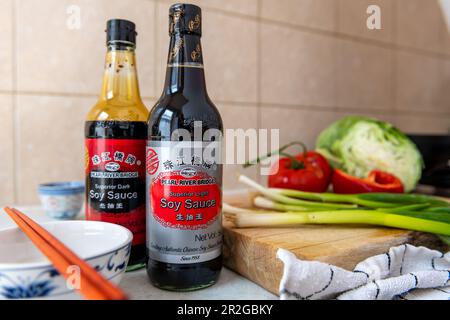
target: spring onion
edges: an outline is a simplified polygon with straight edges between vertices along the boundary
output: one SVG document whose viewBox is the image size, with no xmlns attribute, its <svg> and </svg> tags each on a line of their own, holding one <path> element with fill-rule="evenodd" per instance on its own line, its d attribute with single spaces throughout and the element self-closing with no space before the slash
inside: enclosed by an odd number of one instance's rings
<svg viewBox="0 0 450 320">
<path fill-rule="evenodd" d="M 359 194 L 359 198 L 364 200 L 373 201 L 387 202 L 397 204 L 404 204 L 402 205 L 411 204 L 427 203 L 434 207 L 438 206 L 443 207 L 449 207 L 450 203 L 444 200 L 438 199 L 438 198 L 426 195 L 412 194 L 404 194 L 382 193 L 367 193 L 363 194 Z"/>
<path fill-rule="evenodd" d="M 418 195 L 392 194 L 376 193 L 372 194 L 340 195 L 329 193 L 315 193 L 284 189 L 266 188 L 242 174 L 238 180 L 257 190 L 261 195 L 254 198 L 254 205 L 265 210 L 243 209 L 224 204 L 223 208 L 227 218 L 237 227 L 271 227 L 294 226 L 306 224 L 364 224 L 384 226 L 432 233 L 445 236 L 449 239 L 450 233 L 450 204 L 445 201 L 430 196 Z"/>
<path fill-rule="evenodd" d="M 275 202 L 269 199 L 263 197 L 257 196 L 253 201 L 253 202 L 256 207 L 281 211 L 288 212 L 290 211 L 295 212 L 305 212 L 320 211 L 324 211 L 329 210 L 328 208 L 314 207 L 308 207 L 296 205 L 292 205 Z"/>
<path fill-rule="evenodd" d="M 432 233 L 441 235 L 450 236 L 450 223 L 438 221 L 422 219 L 404 215 L 393 214 L 374 210 L 340 210 L 338 211 L 300 212 L 287 212 L 290 214 L 281 214 L 278 212 L 269 211 L 266 213 L 253 214 L 249 212 L 242 214 L 228 214 L 227 217 L 237 228 L 260 227 L 278 227 L 295 226 L 307 224 L 364 224 L 384 226 Z"/>
<path fill-rule="evenodd" d="M 239 181 L 244 183 L 254 188 L 262 194 L 268 198 L 278 202 L 291 205 L 295 205 L 307 207 L 313 207 L 333 209 L 347 209 L 356 208 L 357 206 L 353 204 L 327 203 L 317 202 L 297 199 L 291 198 L 269 188 L 266 188 L 254 181 L 243 175 L 239 175 Z"/>
<path fill-rule="evenodd" d="M 294 200 L 301 200 L 307 201 L 304 206 L 311 206 L 311 202 L 317 206 L 321 206 L 316 202 L 322 202 L 326 207 L 330 201 L 335 206 L 341 204 L 340 209 L 343 203 L 347 203 L 355 205 L 347 208 L 356 207 L 356 205 L 372 208 L 395 208 L 400 206 L 424 204 L 434 207 L 450 208 L 450 204 L 443 200 L 438 199 L 434 197 L 425 195 L 409 194 L 376 193 L 354 194 L 317 193 L 289 189 L 265 188 L 244 175 L 240 175 L 238 180 L 254 188 L 264 195 L 276 201 L 288 204 L 301 205 L 303 204 Z"/>
<path fill-rule="evenodd" d="M 450 207 L 435 207 L 427 209 L 424 211 L 431 212 L 437 212 L 446 213 L 450 214 Z"/>
<path fill-rule="evenodd" d="M 378 201 L 373 201 L 362 198 L 359 194 L 352 194 L 350 195 L 346 194 L 324 193 L 313 193 L 290 189 L 280 189 L 272 188 L 268 190 L 270 190 L 289 197 L 311 200 L 326 202 L 350 203 L 352 204 L 359 205 L 371 208 L 390 208 L 398 206 L 397 204 Z"/>
<path fill-rule="evenodd" d="M 426 203 L 424 204 L 416 204 L 401 206 L 393 208 L 389 208 L 377 209 L 375 210 L 380 210 L 391 213 L 395 213 L 408 211 L 412 211 L 421 210 L 429 207 L 430 205 Z"/>
</svg>

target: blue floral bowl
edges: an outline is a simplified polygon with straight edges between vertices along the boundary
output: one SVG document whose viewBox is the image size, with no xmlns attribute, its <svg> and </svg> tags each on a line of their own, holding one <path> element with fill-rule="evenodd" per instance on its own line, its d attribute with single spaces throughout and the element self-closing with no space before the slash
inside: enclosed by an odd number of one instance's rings
<svg viewBox="0 0 450 320">
<path fill-rule="evenodd" d="M 65 220 L 75 218 L 79 213 L 82 207 L 84 199 L 84 184 L 80 182 L 62 182 L 58 183 L 54 183 L 40 184 L 38 190 L 39 195 L 44 210 L 48 216 L 54 219 L 60 219 Z"/>
<path fill-rule="evenodd" d="M 74 289 L 79 282 L 77 266 L 71 266 L 71 270 L 66 270 L 70 275 L 70 281 L 66 281 L 46 258 L 18 227 L 0 230 L 0 299 L 78 299 L 82 297 Z M 53 222 L 41 223 L 43 227 L 51 233 L 108 279 L 117 284 L 121 279 L 127 266 L 131 248 L 131 244 L 133 236 L 129 230 L 121 226 L 104 222 L 88 221 L 55 221 Z"/>
</svg>

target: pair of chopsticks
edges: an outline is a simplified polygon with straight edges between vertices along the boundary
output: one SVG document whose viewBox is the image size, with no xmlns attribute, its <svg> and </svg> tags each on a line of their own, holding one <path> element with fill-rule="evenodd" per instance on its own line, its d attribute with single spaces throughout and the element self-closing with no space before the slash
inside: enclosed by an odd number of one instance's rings
<svg viewBox="0 0 450 320">
<path fill-rule="evenodd" d="M 75 288 L 87 299 L 94 300 L 124 300 L 128 298 L 123 291 L 115 285 L 110 282 L 106 279 L 92 267 L 79 257 L 72 251 L 33 220 L 18 210 L 13 208 L 5 207 L 4 209 L 7 213 L 38 248 L 53 264 L 58 271 L 66 280 L 70 280 L 69 277 L 73 277 L 73 273 L 68 273 L 69 270 L 73 270 L 72 266 L 76 266 L 80 269 L 79 289 Z"/>
</svg>

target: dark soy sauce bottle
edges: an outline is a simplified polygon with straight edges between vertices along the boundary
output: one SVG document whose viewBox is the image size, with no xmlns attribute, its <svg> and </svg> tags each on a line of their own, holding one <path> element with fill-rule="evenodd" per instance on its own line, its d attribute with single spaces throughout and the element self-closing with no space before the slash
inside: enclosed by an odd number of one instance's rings
<svg viewBox="0 0 450 320">
<path fill-rule="evenodd" d="M 164 92 L 150 113 L 148 123 L 147 166 L 147 272 L 152 283 L 159 288 L 177 291 L 189 291 L 207 287 L 217 282 L 222 266 L 222 166 L 219 154 L 223 128 L 220 114 L 208 96 L 206 89 L 201 44 L 201 9 L 197 6 L 185 4 L 172 5 L 169 11 L 169 24 L 170 44 Z M 194 152 L 186 154 L 186 149 L 180 152 L 176 148 L 180 141 L 188 142 L 197 141 L 201 147 L 195 148 L 203 150 L 209 145 L 214 145 L 216 151 L 215 158 L 196 156 Z"/>
<path fill-rule="evenodd" d="M 135 24 L 129 20 L 113 19 L 107 22 L 107 50 L 102 88 L 99 99 L 88 113 L 85 124 L 85 159 L 86 181 L 86 219 L 113 223 L 121 225 L 129 229 L 133 234 L 133 241 L 127 270 L 142 268 L 145 264 L 145 213 L 146 209 L 145 200 L 145 149 L 147 137 L 147 125 L 148 111 L 142 101 L 139 90 L 135 57 L 136 37 Z"/>
</svg>

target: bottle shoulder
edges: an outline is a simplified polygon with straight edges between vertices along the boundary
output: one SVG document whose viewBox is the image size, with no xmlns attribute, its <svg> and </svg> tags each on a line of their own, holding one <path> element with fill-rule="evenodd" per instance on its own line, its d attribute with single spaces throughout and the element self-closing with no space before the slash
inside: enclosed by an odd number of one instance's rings
<svg viewBox="0 0 450 320">
<path fill-rule="evenodd" d="M 162 121 L 173 121 L 177 120 L 187 124 L 196 121 L 203 121 L 208 127 L 212 127 L 222 129 L 223 125 L 221 116 L 218 109 L 208 97 L 187 97 L 181 93 L 176 93 L 169 95 L 163 95 L 156 103 L 149 113 L 148 122 L 153 125 Z"/>
<path fill-rule="evenodd" d="M 148 109 L 142 101 L 133 101 L 103 100 L 99 100 L 90 110 L 87 115 L 86 121 L 134 121 L 145 122 L 147 121 L 149 112 Z"/>
</svg>

